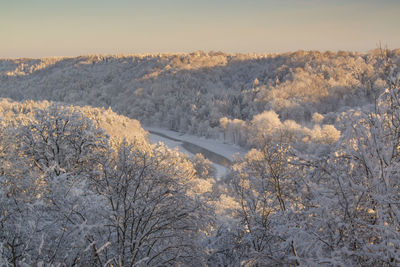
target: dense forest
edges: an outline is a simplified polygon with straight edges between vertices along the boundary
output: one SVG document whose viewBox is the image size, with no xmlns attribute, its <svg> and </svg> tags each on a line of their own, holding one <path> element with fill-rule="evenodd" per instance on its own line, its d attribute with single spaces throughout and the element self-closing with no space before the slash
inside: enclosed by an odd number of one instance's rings
<svg viewBox="0 0 400 267">
<path fill-rule="evenodd" d="M 399 65 L 400 50 L 388 50 L 383 52 L 379 49 L 363 54 L 344 52 L 310 52 L 300 51 L 293 53 L 268 55 L 209 53 L 197 52 L 189 54 L 175 54 L 116 56 L 86 56 L 74 58 L 63 58 L 0 60 L 0 95 L 15 100 L 48 100 L 77 105 L 86 105 L 109 108 L 128 117 L 137 119 L 146 125 L 156 125 L 178 131 L 216 138 L 220 138 L 221 128 L 228 130 L 228 141 L 243 145 L 247 137 L 242 135 L 246 132 L 239 129 L 256 115 L 269 110 L 275 111 L 282 121 L 293 120 L 305 126 L 312 127 L 312 119 L 315 112 L 324 116 L 320 119 L 325 124 L 333 124 L 339 114 L 351 108 L 360 107 L 373 103 L 386 86 L 384 53 L 391 58 L 394 65 Z"/>
<path fill-rule="evenodd" d="M 163 55 L 99 56 L 41 59 L 0 59 L 0 187 L 0 265 L 13 266 L 293 266 L 399 266 L 400 259 L 400 50 L 380 50 L 362 54 L 346 52 L 300 52 L 272 55 L 232 55 L 219 52 Z M 159 144 L 151 145 L 141 123 L 211 138 L 246 147 L 250 151 L 243 157 L 237 156 L 225 178 L 216 179 L 212 163 L 200 155 L 190 157 Z"/>
</svg>

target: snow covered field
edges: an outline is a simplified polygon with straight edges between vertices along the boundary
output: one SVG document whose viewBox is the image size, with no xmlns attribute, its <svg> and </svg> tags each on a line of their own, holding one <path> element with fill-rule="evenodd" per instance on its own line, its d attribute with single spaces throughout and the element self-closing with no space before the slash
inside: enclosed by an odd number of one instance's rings
<svg viewBox="0 0 400 267">
<path fill-rule="evenodd" d="M 237 146 L 223 143 L 216 140 L 207 139 L 187 134 L 183 134 L 176 132 L 156 127 L 142 127 L 149 132 L 149 139 L 152 144 L 159 142 L 162 142 L 170 148 L 173 149 L 177 148 L 181 152 L 189 155 L 190 156 L 196 153 L 201 149 L 203 156 L 213 162 L 217 170 L 217 176 L 220 177 L 226 174 L 228 165 L 233 161 L 233 155 L 238 154 L 242 156 L 246 153 L 246 150 Z M 216 160 L 216 156 L 220 156 Z"/>
</svg>

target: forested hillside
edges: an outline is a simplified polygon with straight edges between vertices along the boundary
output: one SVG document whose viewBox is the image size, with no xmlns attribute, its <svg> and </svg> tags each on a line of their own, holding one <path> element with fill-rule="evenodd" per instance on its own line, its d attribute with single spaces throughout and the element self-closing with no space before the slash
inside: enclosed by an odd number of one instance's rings
<svg viewBox="0 0 400 267">
<path fill-rule="evenodd" d="M 194 134 L 216 138 L 220 137 L 221 130 L 228 130 L 229 134 L 225 136 L 230 142 L 242 144 L 247 137 L 242 135 L 241 127 L 256 115 L 269 110 L 274 110 L 282 121 L 293 120 L 303 125 L 311 123 L 314 113 L 324 114 L 320 119 L 323 123 L 334 124 L 338 112 L 372 103 L 386 86 L 384 58 L 387 54 L 397 66 L 400 59 L 400 50 L 384 51 L 376 50 L 365 54 L 345 52 L 308 52 L 300 51 L 293 53 L 268 55 L 209 53 L 197 52 L 190 54 L 174 54 L 118 56 L 86 56 L 73 58 L 30 59 L 0 60 L 0 96 L 19 100 L 31 99 L 60 101 L 71 104 L 111 108 L 117 112 L 139 120 L 143 123 Z"/>
<path fill-rule="evenodd" d="M 279 55 L 228 55 L 224 53 L 129 56 L 2 60 L 0 64 L 1 77 L 0 96 L 7 97 L 0 101 L 0 266 L 58 266 L 399 266 L 400 259 L 400 50 L 378 50 L 367 54 L 302 52 Z M 250 151 L 243 157 L 237 156 L 225 177 L 217 180 L 211 163 L 201 155 L 189 157 L 159 144 L 151 146 L 139 120 L 144 123 L 215 138 L 247 147 Z"/>
</svg>

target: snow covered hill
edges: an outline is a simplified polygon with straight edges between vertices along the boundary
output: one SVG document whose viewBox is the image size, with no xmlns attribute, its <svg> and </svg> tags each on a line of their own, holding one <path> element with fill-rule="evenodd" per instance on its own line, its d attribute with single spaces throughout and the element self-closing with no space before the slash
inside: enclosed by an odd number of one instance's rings
<svg viewBox="0 0 400 267">
<path fill-rule="evenodd" d="M 226 54 L 220 52 L 181 54 L 128 55 L 108 56 L 97 55 L 68 58 L 22 59 L 0 59 L 0 96 L 20 101 L 28 99 L 57 101 L 69 104 L 111 108 L 118 113 L 140 120 L 144 124 L 216 139 L 222 138 L 221 119 L 227 119 L 231 121 L 223 140 L 242 145 L 246 142 L 238 138 L 236 131 L 256 115 L 268 110 L 274 110 L 282 120 L 293 120 L 302 124 L 310 124 L 315 113 L 322 114 L 324 123 L 333 124 L 337 118 L 337 114 L 350 108 L 371 103 L 386 85 L 382 77 L 385 67 L 379 50 L 364 54 L 345 52 L 311 52 L 299 51 L 294 53 L 262 55 L 250 54 Z M 400 49 L 390 51 L 391 60 L 399 66 Z"/>
</svg>

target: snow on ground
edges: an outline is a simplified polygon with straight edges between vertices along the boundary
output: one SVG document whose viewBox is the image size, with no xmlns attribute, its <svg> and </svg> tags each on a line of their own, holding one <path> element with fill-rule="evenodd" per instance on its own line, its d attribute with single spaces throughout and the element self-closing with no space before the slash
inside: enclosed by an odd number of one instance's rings
<svg viewBox="0 0 400 267">
<path fill-rule="evenodd" d="M 148 131 L 152 131 L 164 134 L 172 138 L 188 142 L 197 145 L 229 159 L 232 161 L 234 154 L 238 153 L 242 156 L 249 151 L 232 144 L 227 144 L 217 140 L 209 139 L 202 137 L 195 136 L 187 134 L 182 134 L 178 132 L 168 130 L 156 127 L 142 127 Z"/>
<path fill-rule="evenodd" d="M 232 145 L 222 143 L 217 140 L 207 139 L 187 134 L 183 134 L 176 132 L 155 127 L 143 127 L 145 130 L 155 132 L 149 134 L 149 141 L 153 144 L 158 142 L 162 142 L 166 145 L 171 149 L 178 148 L 179 151 L 190 156 L 194 155 L 191 153 L 182 146 L 183 142 L 191 143 L 208 150 L 216 154 L 223 156 L 232 161 L 233 159 L 233 155 L 238 153 L 242 156 L 247 152 L 245 149 Z M 228 168 L 217 163 L 213 162 L 215 167 L 217 170 L 217 177 L 221 177 L 227 173 Z M 158 135 L 153 133 L 159 133 L 168 137 L 172 138 L 174 140 Z M 207 158 L 207 154 L 203 156 Z"/>
<path fill-rule="evenodd" d="M 165 144 L 168 148 L 173 149 L 177 148 L 179 152 L 184 153 L 182 154 L 187 154 L 190 156 L 192 156 L 192 154 L 182 147 L 182 142 L 180 142 L 174 141 L 164 137 L 162 137 L 158 135 L 149 133 L 149 140 L 151 144 L 155 144 L 159 142 L 161 142 Z"/>
</svg>

